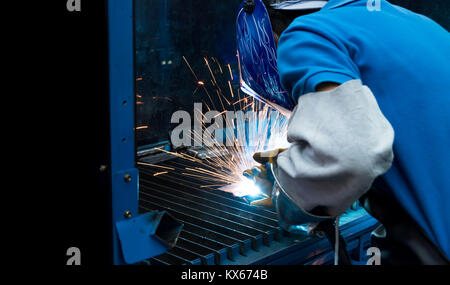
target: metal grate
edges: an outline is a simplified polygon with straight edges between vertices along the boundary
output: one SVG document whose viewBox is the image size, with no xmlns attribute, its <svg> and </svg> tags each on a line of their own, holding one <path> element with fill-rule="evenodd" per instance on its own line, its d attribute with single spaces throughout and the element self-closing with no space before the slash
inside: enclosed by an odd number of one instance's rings
<svg viewBox="0 0 450 285">
<path fill-rule="evenodd" d="M 278 226 L 276 213 L 269 209 L 251 206 L 244 199 L 236 197 L 229 193 L 203 188 L 201 182 L 193 177 L 182 175 L 183 168 L 195 166 L 193 162 L 177 159 L 173 159 L 158 163 L 160 165 L 177 169 L 166 174 L 154 176 L 160 169 L 151 166 L 139 165 L 139 181 L 140 185 L 139 200 L 139 209 L 141 213 L 153 210 L 165 210 L 182 222 L 184 226 L 176 246 L 163 254 L 147 261 L 151 264 L 176 265 L 207 265 L 222 264 L 247 256 L 252 252 L 259 251 L 264 248 L 269 248 L 289 235 Z"/>
</svg>

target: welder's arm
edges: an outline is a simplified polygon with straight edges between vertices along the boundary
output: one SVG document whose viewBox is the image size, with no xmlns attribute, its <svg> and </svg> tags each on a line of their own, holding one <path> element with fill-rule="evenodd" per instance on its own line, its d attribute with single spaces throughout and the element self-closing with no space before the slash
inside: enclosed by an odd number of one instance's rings
<svg viewBox="0 0 450 285">
<path fill-rule="evenodd" d="M 362 85 L 361 80 L 351 80 L 335 88 L 331 88 L 327 91 L 310 93 L 299 97 L 298 103 L 290 119 L 288 129 L 288 137 L 291 147 L 278 155 L 275 177 L 280 185 L 299 207 L 308 213 L 323 216 L 336 216 L 342 214 L 354 202 L 368 190 L 376 177 L 384 173 L 390 168 L 393 158 L 392 148 L 394 136 L 394 132 L 390 124 L 381 112 L 375 98 L 368 87 Z"/>
</svg>

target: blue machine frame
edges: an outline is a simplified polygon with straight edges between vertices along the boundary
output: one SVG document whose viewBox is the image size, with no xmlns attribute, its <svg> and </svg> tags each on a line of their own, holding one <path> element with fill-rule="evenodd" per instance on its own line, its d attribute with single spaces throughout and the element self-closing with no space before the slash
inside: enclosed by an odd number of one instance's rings
<svg viewBox="0 0 450 285">
<path fill-rule="evenodd" d="M 138 215 L 138 171 L 135 167 L 134 116 L 134 88 L 135 84 L 134 73 L 134 49 L 133 26 L 133 0 L 108 0 L 108 9 L 109 62 L 110 119 L 111 165 L 112 222 L 113 264 L 125 264 L 121 251 L 120 244 L 116 227 L 116 223 L 125 219 L 131 215 Z"/>
</svg>

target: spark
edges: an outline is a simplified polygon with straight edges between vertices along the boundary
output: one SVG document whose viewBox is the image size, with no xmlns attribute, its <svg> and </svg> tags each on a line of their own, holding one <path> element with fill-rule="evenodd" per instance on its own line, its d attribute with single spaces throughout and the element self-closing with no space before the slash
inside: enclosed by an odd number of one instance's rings
<svg viewBox="0 0 450 285">
<path fill-rule="evenodd" d="M 174 175 L 176 174 L 188 177 L 194 177 L 198 179 L 199 187 L 214 190 L 219 190 L 229 192 L 236 196 L 254 196 L 261 195 L 261 191 L 253 181 L 242 176 L 243 171 L 256 165 L 252 155 L 257 152 L 282 147 L 287 147 L 288 143 L 286 138 L 287 130 L 287 117 L 275 111 L 271 107 L 260 102 L 249 96 L 241 97 L 238 88 L 236 97 L 233 92 L 231 82 L 233 78 L 230 64 L 226 65 L 229 71 L 229 78 L 225 79 L 222 77 L 227 77 L 227 73 L 222 74 L 220 64 L 217 59 L 212 58 L 219 68 L 220 74 L 214 74 L 207 57 L 203 57 L 204 63 L 210 76 L 209 80 L 221 104 L 222 109 L 216 117 L 224 115 L 228 110 L 223 106 L 222 99 L 235 111 L 252 111 L 242 127 L 233 121 L 231 126 L 225 126 L 235 133 L 232 145 L 225 145 L 209 132 L 207 125 L 202 121 L 202 133 L 192 132 L 194 142 L 202 144 L 204 135 L 210 136 L 213 141 L 212 145 L 203 147 L 203 151 L 209 155 L 200 160 L 198 151 L 186 153 L 161 149 L 160 151 L 181 158 L 176 168 L 167 168 L 157 172 L 166 166 L 143 164 L 155 168 L 154 176 L 165 174 L 169 171 L 174 171 Z M 195 79 L 196 90 L 201 87 L 207 95 L 214 110 L 217 110 L 210 93 L 206 87 L 205 81 L 200 80 L 186 58 L 182 57 Z M 228 87 L 230 91 L 226 96 L 222 91 L 220 86 Z M 164 175 L 160 179 L 177 179 L 170 174 Z M 211 110 L 210 106 L 202 100 L 208 110 Z M 204 113 L 201 120 L 205 119 Z"/>
<path fill-rule="evenodd" d="M 241 102 L 245 100 L 246 103 L 249 97 L 245 97 L 243 98 L 242 98 L 232 104 L 234 105 Z"/>
<path fill-rule="evenodd" d="M 171 170 L 175 170 L 175 168 L 171 167 L 163 166 L 149 163 L 141 162 L 137 162 L 137 164 L 150 166 L 160 168 Z"/>
<path fill-rule="evenodd" d="M 215 118 L 221 116 L 228 111 L 226 110 L 223 111 L 219 113 L 212 118 Z"/>
<path fill-rule="evenodd" d="M 137 130 L 143 129 L 147 129 L 148 127 L 146 124 L 145 126 L 141 126 L 134 128 Z"/>
<path fill-rule="evenodd" d="M 218 65 L 220 72 L 220 73 L 224 73 L 223 72 L 222 68 L 219 62 L 216 58 L 212 57 L 213 61 Z"/>
<path fill-rule="evenodd" d="M 196 79 L 197 82 L 199 82 L 199 80 L 192 68 L 189 63 L 185 57 L 186 56 L 182 56 L 183 59 L 186 63 L 188 67 L 191 71 L 193 75 Z"/>
<path fill-rule="evenodd" d="M 234 98 L 234 94 L 232 88 L 231 83 L 229 80 L 228 83 L 231 95 L 232 95 L 232 98 Z"/>
<path fill-rule="evenodd" d="M 204 59 L 205 63 L 208 68 L 208 69 L 210 72 L 212 79 L 214 82 L 217 87 L 217 82 L 213 72 L 212 71 L 211 67 L 207 58 L 205 56 Z"/>
<path fill-rule="evenodd" d="M 227 64 L 227 65 L 230 75 L 231 80 L 233 80 L 233 76 L 230 64 Z"/>
</svg>

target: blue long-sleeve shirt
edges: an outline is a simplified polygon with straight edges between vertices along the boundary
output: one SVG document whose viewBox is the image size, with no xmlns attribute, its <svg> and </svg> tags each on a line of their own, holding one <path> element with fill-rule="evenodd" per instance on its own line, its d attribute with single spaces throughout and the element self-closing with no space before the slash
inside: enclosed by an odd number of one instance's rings
<svg viewBox="0 0 450 285">
<path fill-rule="evenodd" d="M 317 85 L 322 82 L 343 83 L 353 79 L 360 79 L 373 93 L 381 110 L 392 126 L 395 132 L 394 149 L 394 161 L 389 171 L 378 179 L 384 184 L 383 188 L 390 192 L 421 227 L 428 236 L 446 255 L 450 260 L 450 56 L 450 35 L 446 30 L 428 18 L 391 4 L 384 0 L 380 0 L 380 10 L 367 8 L 368 0 L 331 0 L 321 11 L 297 18 L 281 35 L 278 45 L 278 67 L 282 84 L 296 102 L 303 94 L 314 92 Z"/>
</svg>

